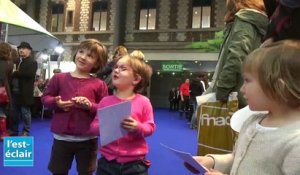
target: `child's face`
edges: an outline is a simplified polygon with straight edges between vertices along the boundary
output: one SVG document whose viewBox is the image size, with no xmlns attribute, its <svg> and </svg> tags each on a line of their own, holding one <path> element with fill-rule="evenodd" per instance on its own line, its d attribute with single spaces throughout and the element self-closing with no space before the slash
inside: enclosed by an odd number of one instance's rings
<svg viewBox="0 0 300 175">
<path fill-rule="evenodd" d="M 76 54 L 75 59 L 76 69 L 77 69 L 83 72 L 89 72 L 95 67 L 97 60 L 97 59 L 96 55 L 90 52 L 90 50 L 86 49 L 79 49 Z"/>
<path fill-rule="evenodd" d="M 128 59 L 130 58 L 124 57 L 117 62 L 113 69 L 112 76 L 112 82 L 115 87 L 120 90 L 123 89 L 134 88 L 136 82 L 133 70 L 132 69 L 128 64 Z"/>
<path fill-rule="evenodd" d="M 260 85 L 257 77 L 250 73 L 245 72 L 243 75 L 244 79 L 244 81 L 243 85 L 240 90 L 244 95 L 244 97 L 246 100 L 248 104 L 250 109 L 254 111 L 261 111 L 268 110 L 270 105 L 271 105 L 273 100 L 272 100 L 268 97 L 266 95 L 263 91 Z"/>
</svg>

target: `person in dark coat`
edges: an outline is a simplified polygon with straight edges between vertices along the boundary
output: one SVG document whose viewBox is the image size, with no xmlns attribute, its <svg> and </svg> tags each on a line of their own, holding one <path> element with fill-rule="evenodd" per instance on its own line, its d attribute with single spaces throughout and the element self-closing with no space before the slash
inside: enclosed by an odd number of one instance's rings
<svg viewBox="0 0 300 175">
<path fill-rule="evenodd" d="M 300 1 L 298 0 L 264 0 L 264 4 L 266 9 L 267 14 L 270 20 L 268 25 L 268 29 L 264 39 L 265 39 L 263 46 L 264 46 L 272 42 L 275 42 L 280 40 L 289 39 L 295 39 L 300 40 L 300 26 L 299 22 L 300 18 Z"/>
<path fill-rule="evenodd" d="M 108 87 L 108 91 L 109 95 L 113 95 L 114 91 L 114 86 L 112 84 L 112 79 L 111 75 L 113 68 L 118 60 L 125 55 L 129 54 L 128 53 L 126 47 L 122 46 L 119 46 L 115 48 L 113 56 L 111 61 L 104 67 L 103 71 L 97 74 L 97 77 L 104 81 L 107 85 Z"/>
<path fill-rule="evenodd" d="M 9 99 L 10 102 L 11 100 L 11 98 L 9 88 L 9 82 L 12 71 L 12 67 L 13 67 L 11 59 L 11 53 L 12 49 L 10 45 L 7 43 L 0 43 L 0 86 L 4 86 L 8 95 Z M 7 125 L 7 116 L 9 105 L 10 107 L 9 103 L 0 103 L 0 140 L 2 141 L 5 136 L 8 136 L 6 127 Z"/>
<path fill-rule="evenodd" d="M 13 101 L 13 120 L 9 127 L 12 135 L 17 135 L 19 130 L 19 123 L 20 119 L 23 119 L 24 124 L 21 136 L 28 136 L 30 132 L 31 120 L 31 114 L 30 107 L 34 102 L 33 93 L 35 77 L 37 69 L 37 63 L 31 55 L 32 51 L 32 48 L 29 43 L 25 42 L 21 42 L 21 43 L 18 47 L 19 58 L 15 61 L 15 69 L 12 76 L 11 88 Z"/>
<path fill-rule="evenodd" d="M 205 90 L 201 81 L 203 80 L 203 75 L 197 75 L 197 77 L 193 78 L 190 84 L 190 102 L 193 107 L 193 110 L 190 114 L 189 118 L 190 124 L 190 128 L 195 128 L 197 123 L 197 103 L 196 98 L 197 96 L 201 96 Z"/>
<path fill-rule="evenodd" d="M 176 89 L 173 87 L 169 92 L 169 97 L 168 98 L 170 106 L 169 107 L 169 111 L 175 111 L 176 110 L 175 106 L 175 102 L 177 93 L 176 94 Z"/>
</svg>

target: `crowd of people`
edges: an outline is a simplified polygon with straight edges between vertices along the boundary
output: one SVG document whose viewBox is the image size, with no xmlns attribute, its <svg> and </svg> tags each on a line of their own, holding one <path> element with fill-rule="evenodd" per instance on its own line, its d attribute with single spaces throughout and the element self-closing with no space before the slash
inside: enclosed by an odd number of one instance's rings
<svg viewBox="0 0 300 175">
<path fill-rule="evenodd" d="M 144 137 L 150 136 L 155 130 L 155 126 L 152 106 L 149 99 L 142 94 L 148 85 L 152 74 L 152 68 L 145 63 L 145 55 L 138 49 L 129 54 L 124 46 L 118 46 L 115 50 L 112 59 L 108 64 L 108 50 L 104 44 L 95 39 L 88 39 L 81 42 L 73 56 L 73 60 L 76 66 L 75 71 L 63 73 L 55 68 L 53 77 L 46 81 L 36 75 L 37 63 L 32 56 L 32 49 L 29 43 L 23 41 L 17 48 L 18 56 L 12 57 L 12 47 L 6 43 L 0 43 L 0 64 L 1 68 L 0 85 L 4 86 L 9 96 L 10 102 L 0 105 L 0 125 L 1 139 L 6 136 L 30 136 L 31 112 L 36 113 L 43 106 L 52 111 L 51 128 L 54 137 L 48 169 L 54 174 L 67 174 L 75 157 L 77 164 L 77 170 L 79 174 L 92 175 L 97 169 L 97 174 L 130 174 L 134 173 L 147 174 L 150 163 L 145 157 L 148 152 L 148 147 Z M 128 131 L 128 135 L 107 145 L 102 145 L 99 152 L 102 156 L 96 165 L 99 129 L 97 109 L 130 100 L 132 104 L 131 109 L 132 113 L 122 123 L 122 127 Z M 24 123 L 21 132 L 19 132 L 19 123 L 22 118 Z M 7 123 L 7 115 L 10 119 Z"/>
<path fill-rule="evenodd" d="M 208 86 L 208 77 L 207 73 L 202 72 L 204 73 L 198 73 L 192 77 L 192 79 L 187 78 L 178 88 L 174 88 L 174 86 L 169 92 L 168 100 L 169 102 L 169 111 L 174 111 L 179 112 L 180 117 L 185 117 L 190 125 L 190 128 L 195 129 L 197 128 L 197 107 L 198 107 L 196 99 L 197 96 L 201 96 L 206 90 Z"/>
<path fill-rule="evenodd" d="M 9 98 L 9 102 L 1 105 L 0 109 L 1 111 L 1 140 L 5 136 L 9 135 L 14 136 L 20 135 L 23 136 L 28 136 L 30 132 L 31 122 L 31 106 L 34 102 L 33 93 L 34 88 L 34 84 L 37 68 L 37 63 L 32 56 L 32 49 L 29 43 L 25 42 L 21 42 L 17 49 L 17 55 L 13 48 L 9 44 L 5 43 L 1 43 L 1 83 L 5 88 Z M 22 119 L 23 123 L 23 127 L 21 132 L 19 134 L 19 124 Z M 7 118 L 10 114 L 10 116 L 7 120 Z M 7 130 L 7 125 L 8 127 L 9 130 Z"/>
</svg>

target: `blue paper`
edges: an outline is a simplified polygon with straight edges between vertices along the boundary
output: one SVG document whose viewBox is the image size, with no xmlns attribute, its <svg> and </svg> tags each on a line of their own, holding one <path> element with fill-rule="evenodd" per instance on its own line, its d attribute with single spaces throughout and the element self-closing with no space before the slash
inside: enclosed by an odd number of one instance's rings
<svg viewBox="0 0 300 175">
<path fill-rule="evenodd" d="M 174 154 L 185 162 L 186 162 L 201 173 L 198 174 L 202 175 L 206 173 L 204 172 L 208 172 L 207 168 L 202 165 L 194 159 L 192 155 L 189 153 L 177 150 L 165 145 L 161 143 L 161 145 L 169 150 L 174 153 Z"/>
<path fill-rule="evenodd" d="M 97 110 L 97 114 L 99 119 L 99 123 L 100 135 L 101 146 L 103 146 L 112 142 L 126 135 L 127 135 L 128 131 L 123 128 L 122 128 L 121 124 L 124 119 L 129 117 L 131 114 L 131 101 L 128 101 L 124 102 L 113 105 L 100 109 Z"/>
</svg>

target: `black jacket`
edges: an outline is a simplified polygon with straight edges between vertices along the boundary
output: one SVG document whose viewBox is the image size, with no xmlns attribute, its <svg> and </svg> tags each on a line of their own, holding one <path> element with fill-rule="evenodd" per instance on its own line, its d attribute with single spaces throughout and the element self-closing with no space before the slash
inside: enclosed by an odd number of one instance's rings
<svg viewBox="0 0 300 175">
<path fill-rule="evenodd" d="M 19 85 L 19 89 L 20 93 L 19 92 L 20 97 L 20 101 L 17 102 L 21 105 L 27 105 L 25 106 L 32 105 L 34 102 L 33 93 L 35 77 L 37 69 L 37 62 L 31 57 L 27 57 L 29 58 L 22 59 L 22 63 L 20 65 L 18 71 L 13 72 L 13 77 L 12 75 L 13 80 L 15 77 L 18 81 Z M 19 59 L 15 62 L 16 66 L 17 68 L 19 64 L 21 60 L 21 59 Z"/>
<path fill-rule="evenodd" d="M 193 99 L 197 98 L 195 97 L 198 96 L 202 95 L 202 94 L 204 91 L 202 83 L 201 84 L 200 79 L 192 79 L 190 83 L 190 97 Z"/>
</svg>

